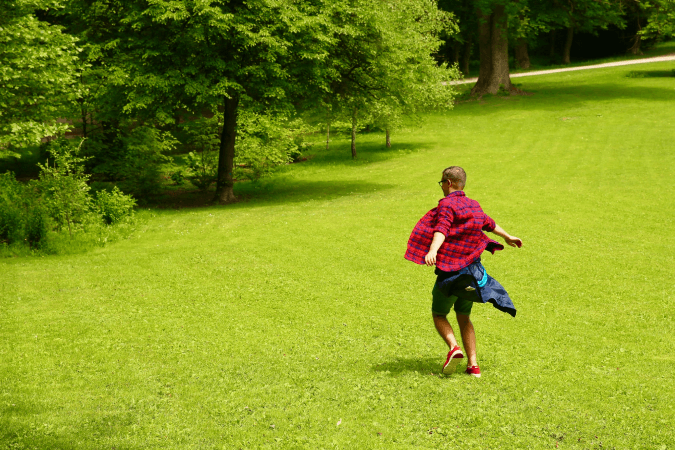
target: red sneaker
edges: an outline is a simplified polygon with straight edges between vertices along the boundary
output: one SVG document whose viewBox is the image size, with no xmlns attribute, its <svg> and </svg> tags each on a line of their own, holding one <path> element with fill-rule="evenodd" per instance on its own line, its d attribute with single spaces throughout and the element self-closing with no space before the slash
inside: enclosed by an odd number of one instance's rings
<svg viewBox="0 0 676 451">
<path fill-rule="evenodd" d="M 480 378 L 481 376 L 480 368 L 477 366 L 473 366 L 471 367 L 467 367 L 466 371 L 465 371 L 468 375 Z"/>
<path fill-rule="evenodd" d="M 443 367 L 442 372 L 446 375 L 454 373 L 457 365 L 464 357 L 462 350 L 456 345 L 447 355 L 447 359 Z"/>
</svg>

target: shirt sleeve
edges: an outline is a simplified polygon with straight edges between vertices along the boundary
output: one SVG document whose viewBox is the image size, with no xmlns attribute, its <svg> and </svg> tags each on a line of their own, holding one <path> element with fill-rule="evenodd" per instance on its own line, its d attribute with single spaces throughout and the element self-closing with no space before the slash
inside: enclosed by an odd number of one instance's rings
<svg viewBox="0 0 676 451">
<path fill-rule="evenodd" d="M 496 225 L 495 221 L 487 215 L 484 212 L 484 221 L 482 229 L 483 230 L 487 232 L 491 232 L 495 229 Z"/>
<path fill-rule="evenodd" d="M 444 236 L 448 236 L 450 228 L 454 218 L 453 210 L 449 206 L 444 204 L 443 199 L 439 203 L 437 209 L 436 224 L 433 231 L 442 233 Z"/>
</svg>

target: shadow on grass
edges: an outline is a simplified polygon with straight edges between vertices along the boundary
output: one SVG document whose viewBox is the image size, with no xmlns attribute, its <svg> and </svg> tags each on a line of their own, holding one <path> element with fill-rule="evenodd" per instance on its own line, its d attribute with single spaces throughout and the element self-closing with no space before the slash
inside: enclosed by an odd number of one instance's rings
<svg viewBox="0 0 676 451">
<path fill-rule="evenodd" d="M 39 413 L 37 408 L 21 405 L 11 405 L 0 409 L 0 449 L 70 449 L 73 445 L 64 440 L 54 436 L 50 431 L 44 429 L 44 425 L 35 423 L 34 416 Z"/>
<path fill-rule="evenodd" d="M 384 145 L 385 133 L 371 132 L 358 136 L 357 159 L 351 159 L 350 140 L 341 134 L 335 135 L 329 151 L 324 148 L 325 143 L 321 143 L 308 152 L 310 159 L 282 167 L 273 175 L 255 182 L 241 181 L 235 183 L 234 192 L 239 201 L 231 206 L 255 203 L 270 204 L 304 202 L 315 200 L 328 200 L 356 194 L 364 194 L 390 188 L 394 185 L 358 180 L 336 181 L 316 181 L 296 180 L 292 177 L 294 173 L 306 169 L 358 167 L 402 156 L 425 149 L 430 146 L 423 143 L 396 143 L 396 134 L 391 138 L 395 141 L 390 149 Z M 176 209 L 209 207 L 218 205 L 213 202 L 214 189 L 204 192 L 194 189 L 172 189 L 152 200 L 144 202 L 144 207 L 167 209 Z"/>
<path fill-rule="evenodd" d="M 648 78 L 661 77 L 674 78 L 676 73 L 675 68 L 670 70 L 665 70 L 643 71 L 633 71 L 628 73 L 625 77 L 632 78 Z"/>
<path fill-rule="evenodd" d="M 253 204 L 260 204 L 264 205 L 329 200 L 345 196 L 366 194 L 390 188 L 395 185 L 356 180 L 340 181 L 314 181 L 294 180 L 283 177 L 276 177 L 256 183 L 244 182 L 235 184 L 234 192 L 239 201 L 225 206 L 230 208 L 247 207 Z M 201 192 L 188 190 L 184 192 L 175 192 L 170 196 L 165 196 L 153 202 L 149 202 L 146 207 L 163 209 L 170 208 L 176 209 L 210 207 L 220 206 L 213 202 L 214 191 Z"/>
<path fill-rule="evenodd" d="M 459 116 L 471 116 L 478 117 L 484 114 L 495 114 L 501 108 L 518 102 L 518 107 L 514 106 L 509 107 L 525 111 L 556 110 L 580 106 L 581 103 L 627 99 L 638 99 L 644 101 L 665 101 L 672 100 L 674 95 L 673 86 L 667 87 L 624 85 L 613 83 L 604 84 L 600 83 L 577 84 L 557 83 L 541 81 L 535 81 L 531 83 L 524 83 L 519 87 L 533 95 L 525 96 L 497 96 L 486 95 L 480 100 L 473 98 L 468 98 L 454 109 L 453 114 Z M 661 73 L 666 71 L 646 71 Z"/>
<path fill-rule="evenodd" d="M 406 372 L 417 372 L 423 375 L 434 373 L 435 376 L 440 372 L 442 363 L 439 357 L 431 357 L 421 358 L 397 358 L 391 361 L 378 364 L 372 366 L 372 370 L 378 372 L 384 372 L 389 371 L 390 375 L 396 376 Z"/>
</svg>

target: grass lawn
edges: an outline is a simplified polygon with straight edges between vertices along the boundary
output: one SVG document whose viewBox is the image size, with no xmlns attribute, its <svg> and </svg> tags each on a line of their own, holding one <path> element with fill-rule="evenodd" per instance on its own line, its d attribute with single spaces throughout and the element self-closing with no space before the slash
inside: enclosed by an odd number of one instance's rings
<svg viewBox="0 0 676 451">
<path fill-rule="evenodd" d="M 424 126 L 393 134 L 393 149 L 385 149 L 382 133 L 358 136 L 359 160 L 350 161 L 348 140 L 336 139 L 327 153 L 319 143 L 311 161 L 289 166 L 261 185 L 238 184 L 235 191 L 246 200 L 234 205 L 179 210 L 157 209 L 140 211 L 143 223 L 132 238 L 79 255 L 0 260 L 0 448 L 623 448 L 674 449 L 674 81 L 671 62 L 529 77 L 520 84 L 532 96 L 492 97 L 458 104 L 452 113 L 425 117 Z M 451 164 L 464 166 L 469 176 L 466 190 L 505 230 L 524 239 L 524 247 L 484 255 L 485 268 L 507 288 L 519 312 L 514 319 L 488 305 L 474 305 L 473 314 L 482 379 L 439 375 L 447 350 L 435 332 L 430 313 L 433 271 L 403 260 L 406 242 L 415 222 L 438 201 L 440 171 Z"/>
</svg>

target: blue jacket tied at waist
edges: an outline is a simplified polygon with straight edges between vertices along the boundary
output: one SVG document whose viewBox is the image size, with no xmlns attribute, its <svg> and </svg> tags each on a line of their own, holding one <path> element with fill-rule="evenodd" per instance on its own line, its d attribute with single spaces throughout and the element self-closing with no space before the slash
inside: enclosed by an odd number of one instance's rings
<svg viewBox="0 0 676 451">
<path fill-rule="evenodd" d="M 471 298 L 475 302 L 485 303 L 490 302 L 496 308 L 501 311 L 508 313 L 514 318 L 516 315 L 516 310 L 508 294 L 502 285 L 492 277 L 488 275 L 479 258 L 475 260 L 468 266 L 458 271 L 448 272 L 443 271 L 437 268 L 435 271 L 437 278 L 436 284 L 439 289 L 444 295 L 449 296 L 451 291 L 459 288 L 476 292 L 477 296 Z"/>
</svg>

